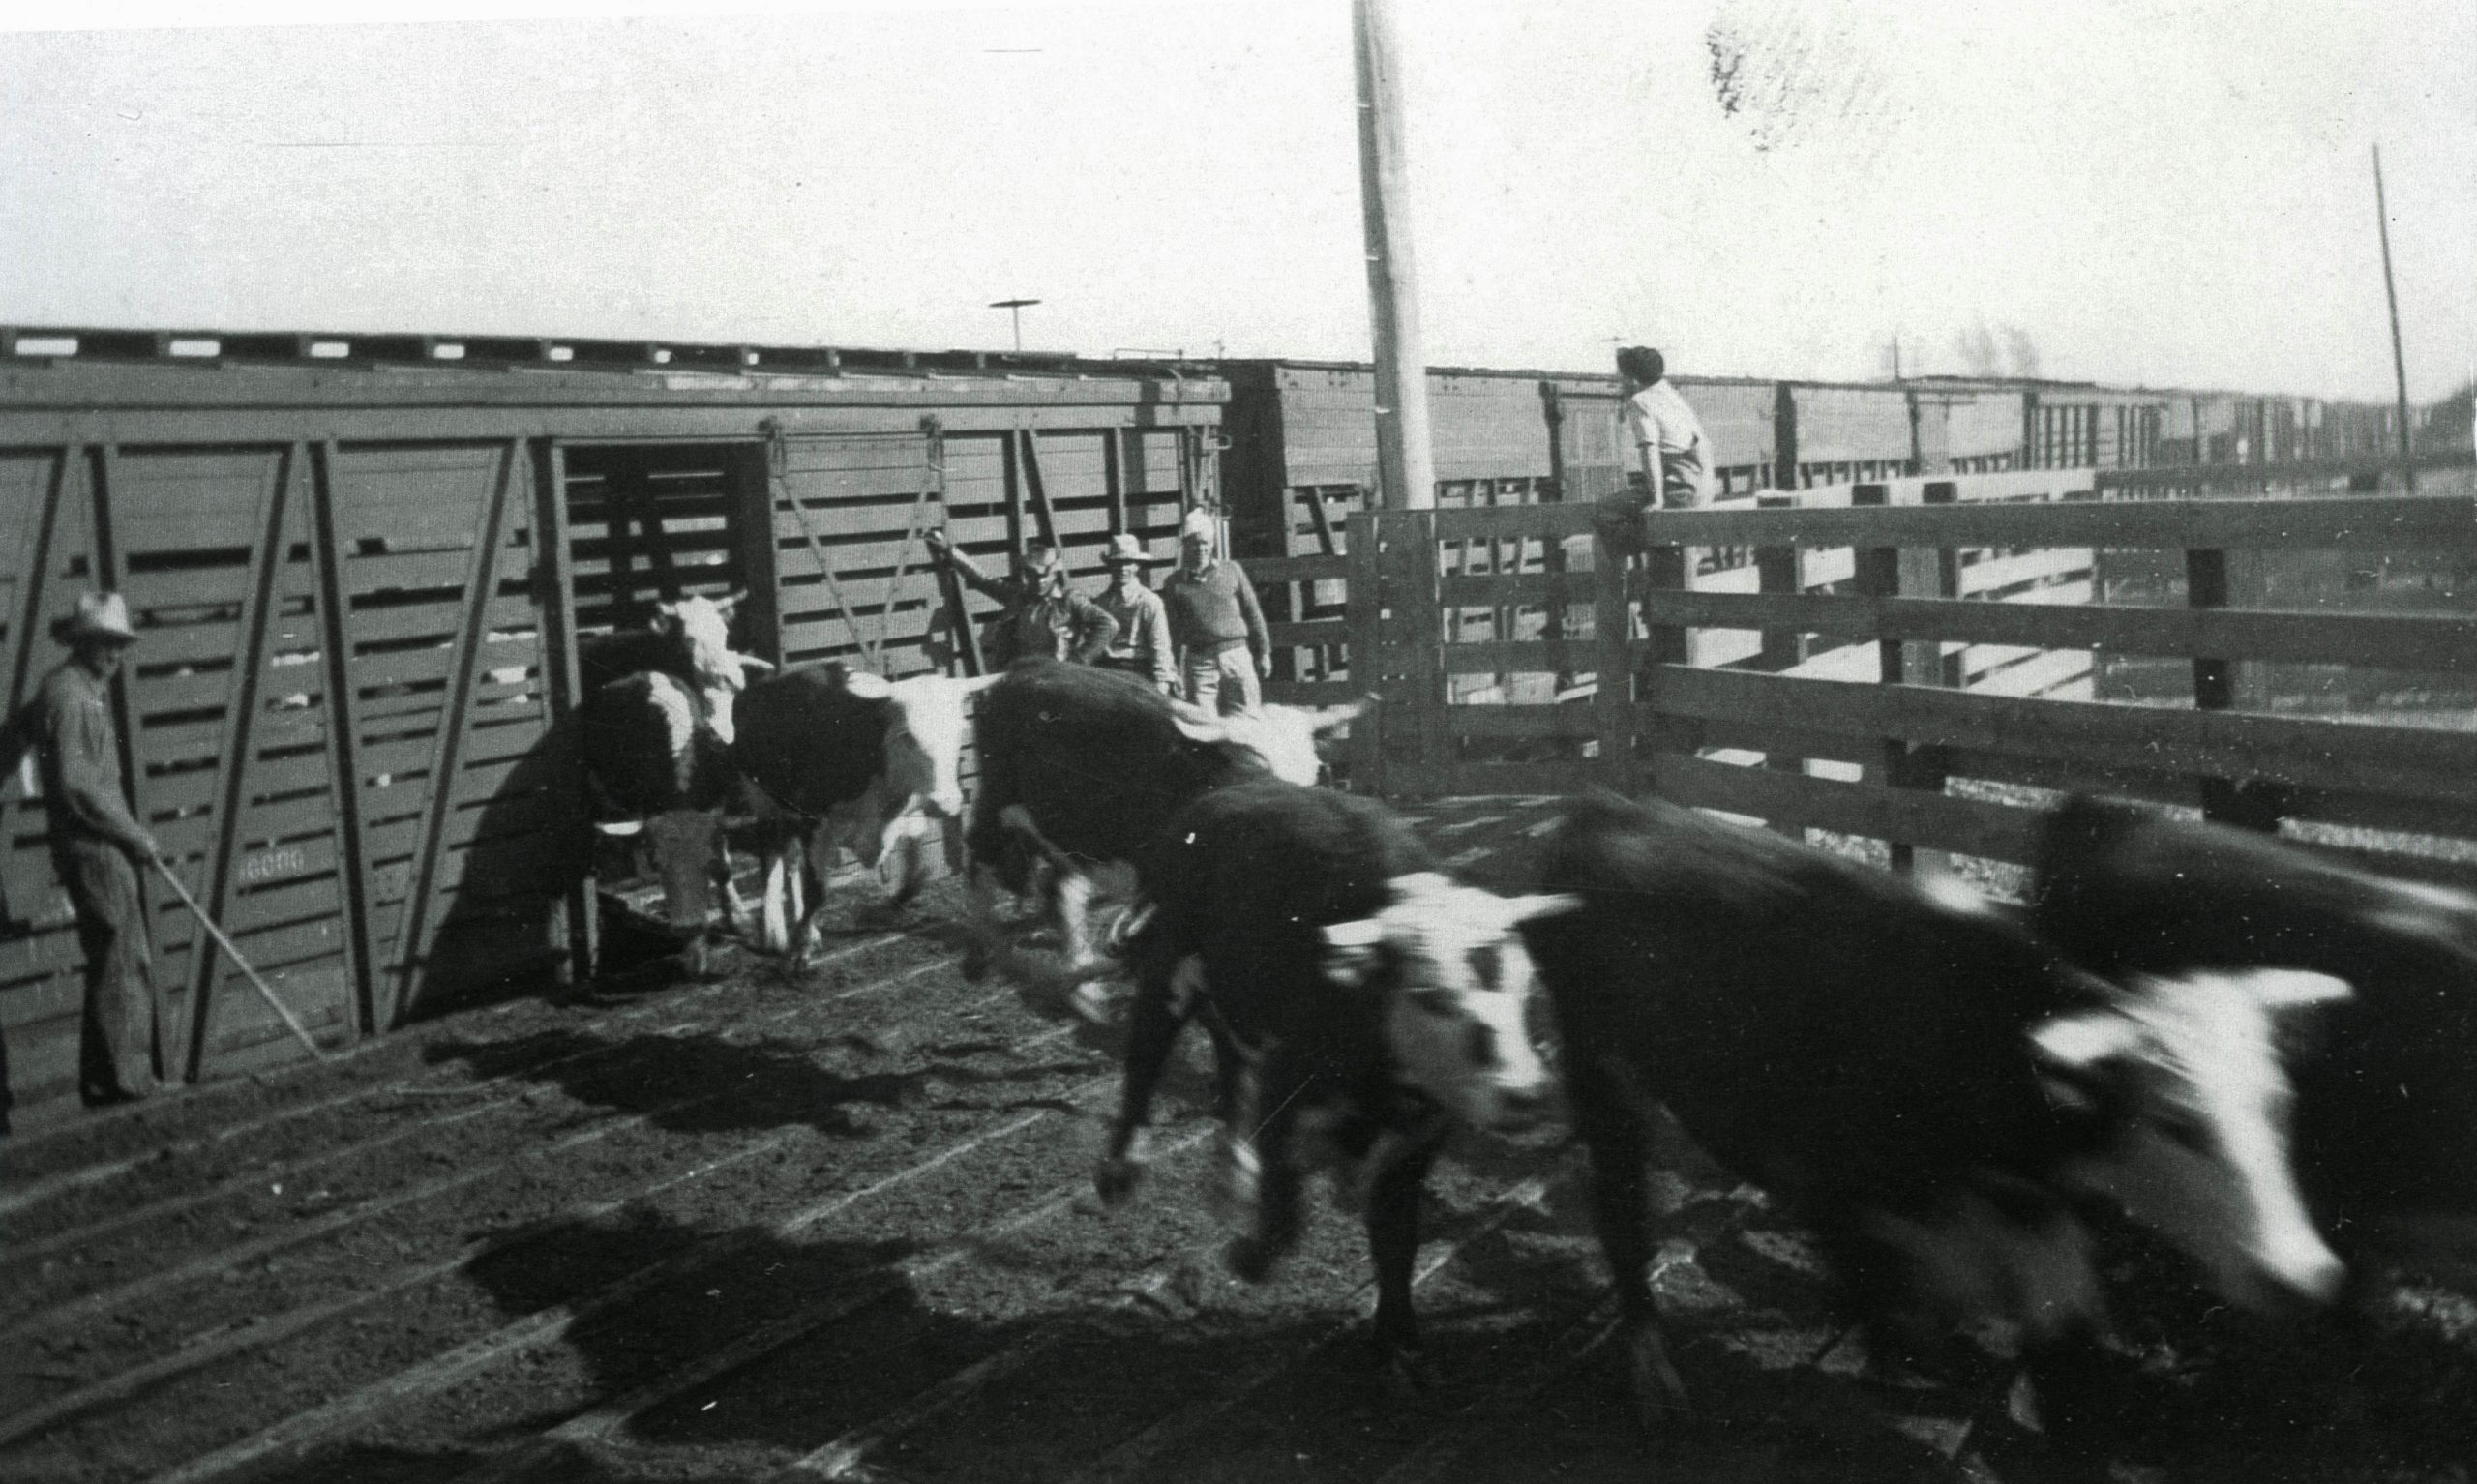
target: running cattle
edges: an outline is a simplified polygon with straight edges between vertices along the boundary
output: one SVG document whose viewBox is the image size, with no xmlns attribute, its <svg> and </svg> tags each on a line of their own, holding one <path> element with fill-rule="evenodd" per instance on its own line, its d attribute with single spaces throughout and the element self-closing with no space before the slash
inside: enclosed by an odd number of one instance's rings
<svg viewBox="0 0 2477 1484">
<path fill-rule="evenodd" d="M 1137 1181 L 1149 1105 L 1179 1027 L 1191 1015 L 1203 1018 L 1214 1041 L 1225 1168 L 1254 1184 L 1251 1229 L 1230 1248 L 1233 1270 L 1254 1282 L 1298 1239 L 1300 1180 L 1315 1167 L 1330 1166 L 1345 1202 L 1362 1203 L 1379 1284 L 1375 1335 L 1382 1360 L 1399 1368 L 1417 1347 L 1410 1296 L 1418 1204 L 1427 1167 L 1457 1122 L 1494 1129 L 1522 1123 L 1544 1105 L 1549 1080 L 1524 1026 L 1533 972 L 1515 925 L 1572 905 L 1565 898 L 1504 898 L 1447 878 L 1404 823 L 1369 800 L 1261 778 L 1205 793 L 1182 809 L 1139 861 L 1140 889 L 1156 909 L 1129 945 L 1136 978 L 1120 1112 L 1095 1180 L 1104 1200 L 1123 1200 Z"/>
<path fill-rule="evenodd" d="M 2384 878 L 2251 831 L 2075 798 L 2051 816 L 2044 833 L 2033 906 L 2036 925 L 2065 952 L 2101 972 L 2174 973 L 2208 965 L 2282 965 L 2332 974 L 2352 982 L 2355 997 L 2330 1006 L 2285 1051 L 2295 1096 L 2292 1143 L 2296 1174 L 2322 1228 L 2343 1251 L 2375 1253 L 2448 1276 L 2466 1277 L 2477 1257 L 2467 1219 L 2477 1214 L 2477 900 L 2458 891 Z"/>
<path fill-rule="evenodd" d="M 1594 1159 L 1596 1217 L 1619 1291 L 1638 1404 L 1649 1413 L 1683 1399 L 1656 1330 L 1646 1269 L 1643 1102 L 1656 1098 L 1714 1158 L 1770 1191 L 1822 1238 L 1847 1294 L 1878 1338 L 1930 1360 L 1954 1327 L 1991 1321 L 2019 1339 L 2036 1378 L 2069 1378 L 2095 1359 L 2104 1319 L 2085 1229 L 2070 1202 L 2089 1193 L 2112 1198 L 2198 1259 L 2231 1298 L 2265 1304 L 2281 1293 L 2327 1297 L 2344 1274 L 2304 1217 L 2283 1155 L 2268 1022 L 2276 1005 L 2346 992 L 2321 975 L 2214 973 L 2115 986 L 2067 966 L 2024 929 L 1960 891 L 1927 893 L 1888 873 L 1674 806 L 1594 799 L 1574 806 L 1548 844 L 1541 885 L 1583 898 L 1582 910 L 1535 922 L 1526 933 L 1558 1019 L 1569 1106 Z"/>
<path fill-rule="evenodd" d="M 674 932 L 695 938 L 701 962 L 702 936 L 712 906 L 708 883 L 719 882 L 737 916 L 720 814 L 732 783 L 728 749 L 732 733 L 732 704 L 747 668 L 767 663 L 730 650 L 727 628 L 735 598 L 717 601 L 696 596 L 658 606 L 653 629 L 621 631 L 590 639 L 580 654 L 583 692 L 578 718 L 582 758 L 596 827 L 609 836 L 647 836 L 654 867 L 663 884 L 666 920 Z"/>
<path fill-rule="evenodd" d="M 789 669 L 747 690 L 738 703 L 739 733 L 731 753 L 765 826 L 766 869 L 761 940 L 769 951 L 806 950 L 821 897 L 822 870 L 835 846 L 847 846 L 886 880 L 891 907 L 904 905 L 925 878 L 924 837 L 943 839 L 963 811 L 958 760 L 966 732 L 966 697 L 993 682 L 926 674 L 896 681 L 828 662 Z M 804 886 L 817 892 L 803 909 Z"/>
<path fill-rule="evenodd" d="M 1316 736 L 1362 713 L 1365 703 L 1321 709 L 1270 706 L 1224 717 L 1171 700 L 1135 676 L 1032 658 L 1010 667 L 980 703 L 977 730 L 982 773 L 968 843 L 972 860 L 970 912 L 974 945 L 967 971 L 978 973 L 994 955 L 1020 967 L 996 926 L 991 888 L 993 877 L 1018 895 L 1030 889 L 1034 863 L 1045 858 L 1062 865 L 1050 876 L 1045 914 L 1059 931 L 1066 964 L 1059 977 L 1073 984 L 1106 969 L 1086 935 L 1085 915 L 1093 888 L 1086 871 L 1101 863 L 1131 863 L 1179 808 L 1210 788 L 1265 773 L 1303 786 L 1319 780 Z"/>
</svg>

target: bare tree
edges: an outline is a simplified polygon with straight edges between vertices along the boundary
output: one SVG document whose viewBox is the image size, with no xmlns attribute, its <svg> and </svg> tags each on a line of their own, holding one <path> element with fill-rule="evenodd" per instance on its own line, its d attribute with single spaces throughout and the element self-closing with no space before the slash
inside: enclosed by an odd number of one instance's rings
<svg viewBox="0 0 2477 1484">
<path fill-rule="evenodd" d="M 2006 353 L 2010 375 L 2021 378 L 2037 378 L 2041 372 L 2041 355 L 2035 341 L 2027 332 L 2016 326 L 2008 325 L 2003 330 Z"/>
<path fill-rule="evenodd" d="M 1955 351 L 1966 372 L 1972 376 L 1992 377 L 2004 375 L 2005 368 L 1993 331 L 1983 318 L 1955 337 Z"/>
</svg>

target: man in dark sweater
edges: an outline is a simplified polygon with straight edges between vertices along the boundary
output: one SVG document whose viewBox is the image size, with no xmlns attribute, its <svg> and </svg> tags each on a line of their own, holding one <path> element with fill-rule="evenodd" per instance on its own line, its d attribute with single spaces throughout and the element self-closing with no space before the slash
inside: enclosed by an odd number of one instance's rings
<svg viewBox="0 0 2477 1484">
<path fill-rule="evenodd" d="M 1255 592 L 1237 562 L 1217 555 L 1217 526 L 1209 510 L 1191 509 L 1181 525 L 1182 563 L 1164 581 L 1160 594 L 1168 612 L 1172 637 L 1181 653 L 1181 670 L 1187 698 L 1195 704 L 1225 713 L 1256 709 L 1261 699 L 1259 677 L 1269 672 L 1269 637 Z"/>
</svg>

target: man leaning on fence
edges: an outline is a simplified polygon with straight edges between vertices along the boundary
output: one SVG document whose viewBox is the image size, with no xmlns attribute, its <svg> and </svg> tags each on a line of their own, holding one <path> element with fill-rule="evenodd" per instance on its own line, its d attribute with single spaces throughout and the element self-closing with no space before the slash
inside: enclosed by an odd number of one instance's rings
<svg viewBox="0 0 2477 1484">
<path fill-rule="evenodd" d="M 1088 665 L 1097 663 L 1118 636 L 1118 622 L 1090 600 L 1071 591 L 1061 552 L 1045 542 L 1031 542 L 1017 559 L 1013 577 L 990 578 L 952 546 L 942 531 L 927 532 L 925 540 L 934 560 L 951 564 L 966 583 L 1004 605 L 984 634 L 985 658 L 992 668 L 1001 668 L 1015 659 L 1037 655 Z"/>
<path fill-rule="evenodd" d="M 1163 583 L 1160 595 L 1167 611 L 1172 635 L 1181 651 L 1187 700 L 1224 714 L 1256 708 L 1261 702 L 1260 675 L 1269 673 L 1269 637 L 1257 597 L 1243 571 L 1232 560 L 1217 554 L 1217 527 L 1211 514 L 1201 507 L 1190 510 L 1181 524 L 1182 562 Z"/>
<path fill-rule="evenodd" d="M 128 808 L 111 702 L 111 684 L 128 647 L 138 639 L 119 593 L 87 593 L 51 631 L 72 656 L 49 673 L 10 724 L 4 755 L 13 765 L 29 746 L 35 751 L 54 864 L 74 909 L 84 957 L 86 981 L 80 1051 L 80 1090 L 87 1104 L 99 1106 L 143 1098 L 172 1077 L 165 1006 L 153 981 L 140 870 L 160 859 L 157 842 Z"/>
</svg>

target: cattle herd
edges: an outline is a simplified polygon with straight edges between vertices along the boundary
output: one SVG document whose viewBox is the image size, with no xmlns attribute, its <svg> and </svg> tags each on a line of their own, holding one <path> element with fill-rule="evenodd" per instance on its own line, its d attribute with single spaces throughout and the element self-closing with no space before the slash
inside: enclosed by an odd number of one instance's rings
<svg viewBox="0 0 2477 1484">
<path fill-rule="evenodd" d="M 1526 896 L 1458 882 L 1383 804 L 1320 787 L 1314 740 L 1361 707 L 1209 716 L 1117 673 L 1033 659 L 990 678 L 888 680 L 828 662 L 747 682 L 722 638 L 728 608 L 690 598 L 587 665 L 585 761 L 605 825 L 653 833 L 678 923 L 704 923 L 703 882 L 731 880 L 718 816 L 733 799 L 762 822 L 765 946 L 803 952 L 833 848 L 879 867 L 890 909 L 909 902 L 935 847 L 968 871 L 967 966 L 1066 992 L 1069 1008 L 1102 1019 L 1101 979 L 1130 977 L 1122 1104 L 1094 1174 L 1103 1201 L 1123 1202 L 1141 1183 L 1149 1106 L 1181 1028 L 1199 1022 L 1210 1038 L 1231 1269 L 1260 1280 L 1298 1237 L 1303 1183 L 1320 1172 L 1365 1221 L 1377 1277 L 1376 1360 L 1390 1381 L 1418 1380 L 1411 1278 L 1422 1180 L 1451 1133 L 1566 1119 L 1591 1153 L 1594 1215 L 1614 1283 L 1633 1398 L 1649 1426 L 1678 1426 L 1697 1414 L 1665 1352 L 1651 1287 L 1646 1166 L 1654 1109 L 1814 1230 L 1876 1353 L 1930 1375 L 1957 1363 L 1961 1336 L 2014 1351 L 2058 1453 L 2101 1447 L 2110 1388 L 2127 1383 L 2098 1233 L 2127 1221 L 2183 1257 L 2193 1283 L 2271 1321 L 2351 1310 L 2366 1274 L 2406 1269 L 2462 1281 L 2477 1217 L 2477 898 L 2379 876 L 2269 836 L 2079 798 L 2049 816 L 2026 907 L 1876 870 L 1792 839 L 1657 802 L 1578 798 L 1544 842 Z M 1036 897 L 1060 952 L 1035 956 L 997 914 L 996 887 Z M 1104 934 L 1088 928 L 1095 871 L 1126 873 L 1129 906 Z M 958 766 L 974 692 L 979 780 L 967 832 Z"/>
</svg>

